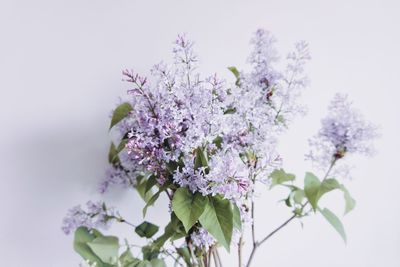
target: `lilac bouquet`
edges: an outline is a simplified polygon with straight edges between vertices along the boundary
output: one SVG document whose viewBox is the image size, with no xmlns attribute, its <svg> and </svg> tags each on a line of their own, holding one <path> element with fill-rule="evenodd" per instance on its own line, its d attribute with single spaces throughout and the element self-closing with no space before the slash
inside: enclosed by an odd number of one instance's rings
<svg viewBox="0 0 400 267">
<path fill-rule="evenodd" d="M 305 107 L 297 102 L 308 82 L 303 68 L 310 59 L 307 43 L 302 42 L 296 44 L 293 52 L 288 54 L 283 70 L 278 69 L 279 59 L 275 46 L 275 39 L 267 30 L 257 30 L 251 42 L 253 49 L 249 57 L 251 72 L 243 72 L 234 67 L 229 68 L 235 79 L 231 82 L 221 79 L 215 74 L 203 78 L 197 71 L 197 57 L 193 49 L 193 43 L 184 36 L 178 36 L 173 47 L 174 62 L 170 65 L 162 62 L 152 68 L 148 78 L 129 70 L 123 72 L 124 80 L 131 84 L 130 100 L 117 106 L 113 113 L 110 128 L 116 137 L 110 148 L 108 157 L 110 166 L 105 179 L 101 182 L 100 191 L 105 194 L 113 185 L 136 189 L 144 201 L 143 215 L 164 193 L 168 197 L 170 206 L 170 219 L 159 235 L 159 226 L 147 221 L 135 226 L 127 221 L 114 209 L 101 202 L 88 202 L 86 210 L 78 206 L 69 211 L 63 222 L 63 231 L 67 234 L 75 232 L 74 248 L 90 266 L 106 267 L 163 266 L 171 262 L 178 266 L 223 266 L 218 251 L 222 247 L 229 251 L 234 247 L 238 254 L 238 267 L 250 266 L 258 248 L 292 220 L 316 213 L 321 213 L 346 241 L 346 235 L 343 226 L 338 217 L 328 209 L 319 207 L 319 198 L 333 190 L 343 191 L 346 213 L 354 208 L 355 202 L 339 178 L 347 177 L 346 162 L 348 155 L 358 153 L 369 154 L 373 151 L 370 141 L 376 137 L 376 128 L 364 121 L 345 95 L 336 95 L 330 105 L 328 116 L 322 120 L 322 128 L 310 141 L 310 151 L 305 157 L 326 173 L 323 177 L 318 177 L 309 171 L 305 174 L 303 187 L 298 185 L 295 175 L 282 170 L 282 160 L 277 148 L 279 136 L 286 130 L 297 115 L 305 113 Z M 255 236 L 254 229 L 256 197 L 254 193 L 256 186 L 269 190 L 279 186 L 287 188 L 288 194 L 284 202 L 292 211 L 292 216 L 266 236 L 259 238 Z M 135 257 L 131 250 L 135 246 L 128 242 L 121 245 L 117 237 L 103 235 L 98 229 L 106 229 L 114 222 L 124 223 L 134 228 L 139 237 L 147 240 L 147 244 L 140 247 L 141 254 Z M 251 231 L 251 253 L 245 258 L 243 254 L 244 231 Z"/>
</svg>

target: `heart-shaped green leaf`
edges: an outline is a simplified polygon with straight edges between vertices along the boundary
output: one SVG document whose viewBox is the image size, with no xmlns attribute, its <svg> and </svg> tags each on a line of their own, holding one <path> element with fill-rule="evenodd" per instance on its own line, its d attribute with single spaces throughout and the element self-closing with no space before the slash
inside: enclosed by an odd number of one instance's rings
<svg viewBox="0 0 400 267">
<path fill-rule="evenodd" d="M 233 214 L 230 201 L 222 198 L 218 196 L 209 197 L 209 200 L 203 213 L 200 217 L 199 220 L 202 226 L 222 245 L 229 251 L 233 228 Z"/>
<path fill-rule="evenodd" d="M 190 229 L 196 222 L 202 214 L 206 206 L 208 199 L 197 192 L 193 194 L 186 188 L 178 188 L 174 194 L 172 201 L 172 208 L 176 215 L 182 222 L 185 228 L 187 233 Z"/>
</svg>

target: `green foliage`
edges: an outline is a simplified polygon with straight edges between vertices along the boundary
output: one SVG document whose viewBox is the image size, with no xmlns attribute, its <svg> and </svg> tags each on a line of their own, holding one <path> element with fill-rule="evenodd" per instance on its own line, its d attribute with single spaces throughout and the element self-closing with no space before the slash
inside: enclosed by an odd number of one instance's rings
<svg viewBox="0 0 400 267">
<path fill-rule="evenodd" d="M 224 112 L 225 116 L 227 114 L 232 114 L 236 113 L 236 108 L 232 107 L 234 108 L 227 108 Z"/>
<path fill-rule="evenodd" d="M 200 217 L 199 220 L 202 226 L 223 246 L 229 251 L 233 228 L 233 214 L 231 204 L 229 200 L 222 198 L 218 196 L 209 197 L 209 200 L 203 213 Z"/>
<path fill-rule="evenodd" d="M 345 205 L 345 214 L 346 214 L 352 210 L 353 210 L 356 204 L 356 202 L 351 196 L 349 192 L 344 186 L 345 185 L 341 185 L 340 188 L 343 192 L 344 193 Z"/>
<path fill-rule="evenodd" d="M 190 192 L 187 188 L 180 188 L 175 191 L 172 201 L 172 206 L 173 210 L 178 218 L 180 219 L 183 224 L 185 228 L 186 232 L 189 232 L 190 228 L 195 224 L 203 212 L 206 206 L 208 199 L 198 192 L 194 193 Z"/>
<path fill-rule="evenodd" d="M 313 174 L 309 172 L 307 172 L 304 181 L 304 189 L 305 195 L 310 203 L 314 210 L 315 211 L 317 207 L 318 197 L 319 199 L 319 192 L 321 185 L 321 183 L 319 179 Z"/>
<path fill-rule="evenodd" d="M 238 86 L 240 86 L 240 73 L 237 69 L 236 67 L 232 66 L 227 68 L 232 72 L 236 79 L 235 85 Z"/>
<path fill-rule="evenodd" d="M 144 192 L 146 193 L 150 191 L 156 184 L 158 184 L 156 177 L 157 176 L 151 175 L 148 179 L 146 183 L 145 190 Z"/>
<path fill-rule="evenodd" d="M 150 262 L 152 267 L 167 267 L 164 261 L 160 259 L 156 258 L 157 259 L 152 259 Z"/>
<path fill-rule="evenodd" d="M 137 184 L 136 185 L 136 189 L 143 200 L 147 203 L 148 203 L 153 196 L 153 192 L 150 190 L 152 186 L 150 186 L 153 182 L 151 179 L 152 175 L 148 174 L 149 175 L 139 175 L 136 179 Z"/>
<path fill-rule="evenodd" d="M 319 211 L 324 217 L 334 228 L 340 235 L 346 244 L 347 240 L 347 239 L 345 231 L 343 225 L 338 217 L 328 209 L 326 208 L 322 209 L 324 210 L 318 209 Z"/>
<path fill-rule="evenodd" d="M 153 259 L 157 258 L 160 252 L 159 253 L 159 248 L 156 248 L 158 247 L 151 245 L 147 245 L 149 246 L 143 246 L 142 248 L 143 260 L 147 260 L 149 261 Z"/>
<path fill-rule="evenodd" d="M 118 238 L 113 236 L 99 236 L 93 240 L 87 243 L 87 244 L 92 250 L 103 262 L 111 264 L 115 264 L 117 262 L 118 256 L 119 245 Z"/>
<path fill-rule="evenodd" d="M 132 106 L 128 103 L 123 103 L 120 105 L 114 110 L 110 126 L 110 129 L 127 116 L 128 116 L 131 111 L 133 110 Z"/>
<path fill-rule="evenodd" d="M 295 179 L 295 175 L 293 174 L 287 173 L 282 169 L 281 169 L 273 171 L 270 175 L 271 181 L 271 188 L 275 186 L 275 185 L 279 185 L 289 181 L 294 181 Z"/>
<path fill-rule="evenodd" d="M 304 187 L 305 195 L 315 211 L 317 208 L 319 199 L 325 194 L 331 191 L 336 189 L 340 190 L 344 193 L 345 205 L 345 215 L 355 207 L 355 200 L 351 196 L 347 189 L 336 180 L 332 178 L 326 179 L 321 182 L 319 180 L 314 174 L 310 173 L 306 173 L 306 175 L 304 183 Z"/>
<path fill-rule="evenodd" d="M 242 230 L 242 225 L 240 213 L 239 206 L 238 208 L 236 204 L 234 204 L 233 207 L 233 227 L 239 230 Z"/>
<path fill-rule="evenodd" d="M 110 263 L 111 259 L 118 257 L 118 239 L 115 237 L 104 237 L 100 232 L 96 231 L 90 231 L 85 227 L 80 227 L 75 231 L 74 240 L 74 249 L 83 259 L 88 261 L 91 263 L 96 263 L 98 267 L 111 267 Z M 116 240 L 116 246 L 114 245 Z"/>
<path fill-rule="evenodd" d="M 172 212 L 170 221 L 167 225 L 164 230 L 164 234 L 157 238 L 153 243 L 153 244 L 157 249 L 161 248 L 168 239 L 177 239 L 181 236 L 185 236 L 186 233 L 182 223 L 177 217 L 174 212 L 173 214 Z"/>
<path fill-rule="evenodd" d="M 219 150 L 220 148 L 221 150 L 223 139 L 221 136 L 217 136 L 213 141 L 213 142 Z"/>
<path fill-rule="evenodd" d="M 150 261 L 146 260 L 144 260 L 140 262 L 133 267 L 153 267 Z"/>
<path fill-rule="evenodd" d="M 142 261 L 134 257 L 129 249 L 128 249 L 123 253 L 122 253 L 119 259 L 123 267 L 131 267 L 135 266 Z"/>
<path fill-rule="evenodd" d="M 122 139 L 117 148 L 114 144 L 115 143 L 111 143 L 109 151 L 108 158 L 109 163 L 114 165 L 119 164 L 120 164 L 120 160 L 118 155 L 125 147 L 128 141 L 128 139 Z"/>
<path fill-rule="evenodd" d="M 340 189 L 340 185 L 336 179 L 330 178 L 331 179 L 327 179 L 323 180 L 320 186 L 318 194 L 318 200 L 326 193 L 327 193 L 335 189 Z"/>
<path fill-rule="evenodd" d="M 155 234 L 158 232 L 159 228 L 157 225 L 150 223 L 145 221 L 135 228 L 135 232 L 141 237 L 151 238 Z"/>
<path fill-rule="evenodd" d="M 197 169 L 201 167 L 207 167 L 208 165 L 208 163 L 207 152 L 203 149 L 199 147 L 200 148 L 197 148 L 195 152 L 196 154 L 194 165 L 194 168 Z"/>
<path fill-rule="evenodd" d="M 181 247 L 177 249 L 177 252 L 179 256 L 183 259 L 187 266 L 191 266 L 191 258 L 189 249 L 186 247 Z"/>
<path fill-rule="evenodd" d="M 171 185 L 168 181 L 164 183 L 164 185 L 159 188 L 158 192 L 153 195 L 152 196 L 148 201 L 144 200 L 147 202 L 144 208 L 143 209 L 143 216 L 144 218 L 147 212 L 148 207 L 153 205 L 158 198 L 159 198 L 160 194 L 166 190 Z M 145 187 L 144 188 L 145 190 Z"/>
<path fill-rule="evenodd" d="M 87 244 L 89 242 L 95 239 L 97 237 L 92 233 L 90 233 L 88 229 L 84 227 L 80 227 L 76 229 L 74 237 L 74 250 L 84 259 L 89 261 L 93 263 L 97 263 L 100 266 L 104 266 L 104 264 L 101 260 L 91 249 Z"/>
<path fill-rule="evenodd" d="M 118 157 L 118 153 L 117 149 L 114 144 L 115 143 L 111 143 L 109 150 L 108 156 L 108 160 L 110 164 L 116 164 L 120 162 L 119 158 Z"/>
<path fill-rule="evenodd" d="M 303 200 L 305 197 L 305 195 L 304 190 L 299 189 L 295 189 L 293 195 L 293 199 L 296 204 L 302 204 Z"/>
</svg>

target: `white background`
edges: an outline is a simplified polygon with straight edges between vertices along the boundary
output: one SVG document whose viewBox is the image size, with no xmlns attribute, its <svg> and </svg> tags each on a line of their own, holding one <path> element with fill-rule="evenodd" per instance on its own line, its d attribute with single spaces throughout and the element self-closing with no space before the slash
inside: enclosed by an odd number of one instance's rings
<svg viewBox="0 0 400 267">
<path fill-rule="evenodd" d="M 309 106 L 309 115 L 298 120 L 282 139 L 281 152 L 287 169 L 301 176 L 310 166 L 302 160 L 307 148 L 307 138 L 316 132 L 329 100 L 336 91 L 348 93 L 365 116 L 381 126 L 382 137 L 376 144 L 378 153 L 373 159 L 354 159 L 353 181 L 345 181 L 357 202 L 356 210 L 343 218 L 348 236 L 348 245 L 344 244 L 330 226 L 318 215 L 304 220 L 304 229 L 295 221 L 262 247 L 256 256 L 254 266 L 361 267 L 399 267 L 400 263 L 399 152 L 399 120 L 400 4 L 396 1 L 267 1 L 199 1 L 71 0 L 65 1 L 47 0 L 1 0 L 0 5 L 0 233 L 0 266 L 66 267 L 77 266 L 81 259 L 72 251 L 72 236 L 66 236 L 60 231 L 61 220 L 68 208 L 91 199 L 100 199 L 95 189 L 104 172 L 109 138 L 107 131 L 110 111 L 128 89 L 121 81 L 121 69 L 132 68 L 145 74 L 152 64 L 171 57 L 171 44 L 177 33 L 186 32 L 195 40 L 203 71 L 208 74 L 215 72 L 230 78 L 226 67 L 232 64 L 244 69 L 250 35 L 259 27 L 268 28 L 278 37 L 280 50 L 285 54 L 295 41 L 305 39 L 310 43 L 313 59 L 308 68 L 312 84 L 301 100 Z M 264 192 L 257 207 L 257 232 L 260 238 L 274 228 L 290 214 L 278 201 L 285 192 Z M 105 197 L 136 223 L 142 220 L 140 210 L 143 205 L 135 192 L 115 191 Z M 324 200 L 324 204 L 342 213 L 342 199 L 340 193 Z M 150 211 L 149 221 L 165 218 L 166 203 Z M 135 239 L 133 232 L 124 226 L 117 226 L 113 232 Z M 227 267 L 235 266 L 236 255 L 224 256 Z"/>
</svg>

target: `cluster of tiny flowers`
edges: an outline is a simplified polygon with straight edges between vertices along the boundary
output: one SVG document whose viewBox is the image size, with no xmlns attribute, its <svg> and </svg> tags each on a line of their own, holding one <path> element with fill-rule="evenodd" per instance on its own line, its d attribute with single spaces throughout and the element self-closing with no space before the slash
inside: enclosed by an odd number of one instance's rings
<svg viewBox="0 0 400 267">
<path fill-rule="evenodd" d="M 62 229 L 65 234 L 69 234 L 74 231 L 79 227 L 83 226 L 89 229 L 96 228 L 100 228 L 107 229 L 110 225 L 111 221 L 114 216 L 114 208 L 106 208 L 103 202 L 94 202 L 90 201 L 86 203 L 86 210 L 82 209 L 80 205 L 74 207 L 69 210 L 67 214 L 63 220 Z"/>
<path fill-rule="evenodd" d="M 275 45 L 275 39 L 268 31 L 258 30 L 251 41 L 253 49 L 248 61 L 253 69 L 248 73 L 241 71 L 237 83 L 229 83 L 214 74 L 203 78 L 197 70 L 198 59 L 193 49 L 194 43 L 184 35 L 178 36 L 173 47 L 174 64 L 158 63 L 151 70 L 151 79 L 128 70 L 123 72 L 124 80 L 132 85 L 128 92 L 132 96 L 130 103 L 133 109 L 129 115 L 117 125 L 120 138 L 128 138 L 125 149 L 119 154 L 120 162 L 114 171 L 110 171 L 100 189 L 104 193 L 110 185 L 119 184 L 126 186 L 135 185 L 131 178 L 138 173 L 151 173 L 157 177 L 160 185 L 168 179 L 181 186 L 204 195 L 220 195 L 239 205 L 244 199 L 252 194 L 254 181 L 265 181 L 270 173 L 281 165 L 281 159 L 276 149 L 278 136 L 288 125 L 294 116 L 304 110 L 296 102 L 306 85 L 306 78 L 303 72 L 306 61 L 310 58 L 307 45 L 303 42 L 296 45 L 294 51 L 287 56 L 287 63 L 281 72 L 278 67 L 279 58 Z M 195 166 L 196 149 L 202 148 L 209 158 L 207 167 Z M 172 163 L 180 166 L 171 172 L 168 166 Z M 252 156 L 247 158 L 249 152 Z"/>
<path fill-rule="evenodd" d="M 135 176 L 133 176 L 131 172 L 121 168 L 117 167 L 110 166 L 106 171 L 106 175 L 102 182 L 100 184 L 99 189 L 100 193 L 104 193 L 107 192 L 110 187 L 116 185 L 120 185 L 126 188 L 130 186 L 134 186 L 136 184 L 136 180 Z"/>
<path fill-rule="evenodd" d="M 194 233 L 192 233 L 190 236 L 191 240 L 192 241 L 194 246 L 199 248 L 202 249 L 207 249 L 213 245 L 214 245 L 216 241 L 213 237 L 208 231 L 201 227 L 192 232 Z"/>
<path fill-rule="evenodd" d="M 306 159 L 310 160 L 318 167 L 325 170 L 335 162 L 335 167 L 334 171 L 343 175 L 349 172 L 343 163 L 341 159 L 345 157 L 349 154 L 363 154 L 370 155 L 374 150 L 372 143 L 373 139 L 377 137 L 377 130 L 375 126 L 365 121 L 359 112 L 353 108 L 352 104 L 346 95 L 336 94 L 330 104 L 328 115 L 322 121 L 322 127 L 317 135 L 309 140 L 311 151 L 306 155 Z"/>
</svg>

